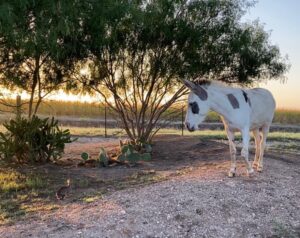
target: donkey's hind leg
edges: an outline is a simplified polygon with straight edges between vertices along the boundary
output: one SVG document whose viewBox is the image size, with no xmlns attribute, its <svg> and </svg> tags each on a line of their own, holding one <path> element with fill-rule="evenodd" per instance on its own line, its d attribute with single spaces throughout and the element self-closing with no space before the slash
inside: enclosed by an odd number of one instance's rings
<svg viewBox="0 0 300 238">
<path fill-rule="evenodd" d="M 248 175 L 250 176 L 252 175 L 254 171 L 250 163 L 248 158 L 249 156 L 249 149 L 250 133 L 248 128 L 244 128 L 246 129 L 242 130 L 242 137 L 243 147 L 241 152 L 241 156 L 245 159 Z"/>
<path fill-rule="evenodd" d="M 260 150 L 260 145 L 261 137 L 259 131 L 259 129 L 255 129 L 251 132 L 253 132 L 253 134 L 255 141 L 255 156 L 254 161 L 252 165 L 253 168 L 257 168 L 259 164 Z"/>
<path fill-rule="evenodd" d="M 262 127 L 261 137 L 260 146 L 260 150 L 259 161 L 257 169 L 258 172 L 262 172 L 263 170 L 263 161 L 264 151 L 265 149 L 267 136 L 269 132 L 270 125 L 266 125 Z"/>
<path fill-rule="evenodd" d="M 226 131 L 229 142 L 230 153 L 231 161 L 231 165 L 230 170 L 228 174 L 229 177 L 234 177 L 236 173 L 236 148 L 234 142 L 234 132 L 226 128 Z"/>
</svg>

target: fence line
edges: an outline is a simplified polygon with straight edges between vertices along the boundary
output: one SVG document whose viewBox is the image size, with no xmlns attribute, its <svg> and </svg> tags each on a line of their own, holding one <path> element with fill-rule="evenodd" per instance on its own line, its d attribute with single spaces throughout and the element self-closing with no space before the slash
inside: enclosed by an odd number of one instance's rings
<svg viewBox="0 0 300 238">
<path fill-rule="evenodd" d="M 71 116 L 56 116 L 56 113 L 51 115 L 43 115 L 39 114 L 40 117 L 49 117 L 54 116 L 59 122 L 60 126 L 91 127 L 99 127 L 104 128 L 104 137 L 108 137 L 108 128 L 121 129 L 120 122 L 118 121 L 116 116 L 109 107 L 105 104 L 100 104 L 100 107 L 98 104 L 97 106 L 100 116 L 95 117 L 91 118 L 84 118 L 73 115 Z M 163 128 L 170 128 L 174 129 L 181 130 L 181 135 L 184 136 L 184 127 L 185 106 L 180 105 L 182 106 L 170 107 L 167 112 L 166 115 L 162 115 L 162 118 L 158 121 L 157 126 Z M 14 101 L 14 104 L 12 100 L 10 104 L 12 108 L 13 108 L 11 112 L 15 114 L 0 114 L 0 121 L 3 122 L 11 118 L 16 117 L 20 117 L 23 109 L 23 104 L 20 96 L 17 96 Z M 219 130 L 224 130 L 223 125 L 218 118 L 220 117 L 213 113 L 209 113 L 207 122 L 205 122 L 200 125 L 200 129 Z M 273 123 L 271 127 L 271 131 L 300 132 L 300 125 L 285 125 Z M 173 115 L 169 118 L 168 115 Z"/>
</svg>

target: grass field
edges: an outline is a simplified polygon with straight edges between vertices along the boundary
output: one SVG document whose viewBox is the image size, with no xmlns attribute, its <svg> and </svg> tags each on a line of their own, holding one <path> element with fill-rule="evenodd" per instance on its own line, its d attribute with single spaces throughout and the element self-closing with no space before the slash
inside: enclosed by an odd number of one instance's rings
<svg viewBox="0 0 300 238">
<path fill-rule="evenodd" d="M 82 118 L 104 118 L 104 106 L 97 103 L 79 102 L 75 102 L 57 101 L 51 100 L 53 101 L 46 101 L 41 105 L 39 110 L 39 114 L 49 116 L 55 116 L 53 117 L 62 116 Z M 273 122 L 283 124 L 300 124 L 300 110 L 296 110 L 278 109 L 275 114 Z M 219 122 L 220 120 L 219 116 L 215 112 L 210 112 L 207 117 L 206 121 L 211 122 Z M 181 107 L 173 107 L 168 110 L 171 111 L 178 111 L 177 116 L 173 120 L 181 121 Z M 0 104 L 0 110 L 5 111 L 10 109 Z M 113 116 L 108 108 L 107 113 L 108 119 Z M 9 100 L 7 103 L 14 104 L 14 100 Z M 26 104 L 22 110 L 26 111 Z M 2 119 L 6 117 L 2 115 Z"/>
<path fill-rule="evenodd" d="M 185 129 L 184 134 L 186 136 L 198 136 L 203 139 L 226 140 L 228 139 L 224 130 L 200 130 L 193 132 L 189 132 Z M 76 137 L 77 136 L 104 136 L 104 128 L 84 127 L 85 128 L 79 127 L 61 127 L 65 129 L 69 129 L 72 135 Z M 300 141 L 300 133 L 286 132 L 271 132 L 268 136 L 268 141 Z M 112 129 L 108 128 L 107 131 L 107 136 L 121 137 L 126 136 L 125 131 L 118 129 Z M 161 135 L 166 134 L 181 135 L 181 130 L 171 129 L 162 129 L 156 134 Z M 236 133 L 236 140 L 241 140 L 241 136 L 240 133 Z"/>
</svg>

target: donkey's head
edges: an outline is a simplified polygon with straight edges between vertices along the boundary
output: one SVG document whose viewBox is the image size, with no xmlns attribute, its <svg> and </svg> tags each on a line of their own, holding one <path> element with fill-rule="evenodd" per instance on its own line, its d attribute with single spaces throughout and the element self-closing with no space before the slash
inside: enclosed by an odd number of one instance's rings
<svg viewBox="0 0 300 238">
<path fill-rule="evenodd" d="M 185 86 L 189 88 L 191 91 L 188 97 L 188 105 L 185 123 L 186 126 L 189 131 L 193 131 L 197 129 L 198 129 L 199 124 L 204 120 L 210 108 L 209 102 L 208 95 L 207 91 L 200 85 L 194 83 L 188 80 L 184 80 L 184 82 Z"/>
</svg>

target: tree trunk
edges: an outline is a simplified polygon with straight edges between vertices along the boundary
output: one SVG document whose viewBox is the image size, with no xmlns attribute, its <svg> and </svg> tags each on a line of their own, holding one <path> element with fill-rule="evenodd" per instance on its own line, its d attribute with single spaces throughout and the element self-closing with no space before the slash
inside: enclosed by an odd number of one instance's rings
<svg viewBox="0 0 300 238">
<path fill-rule="evenodd" d="M 31 118 L 33 113 L 33 109 L 34 97 L 36 88 L 38 81 L 39 69 L 40 71 L 39 66 L 40 56 L 37 56 L 35 60 L 35 68 L 33 76 L 33 79 L 31 88 L 29 104 L 28 117 L 29 118 Z"/>
</svg>

